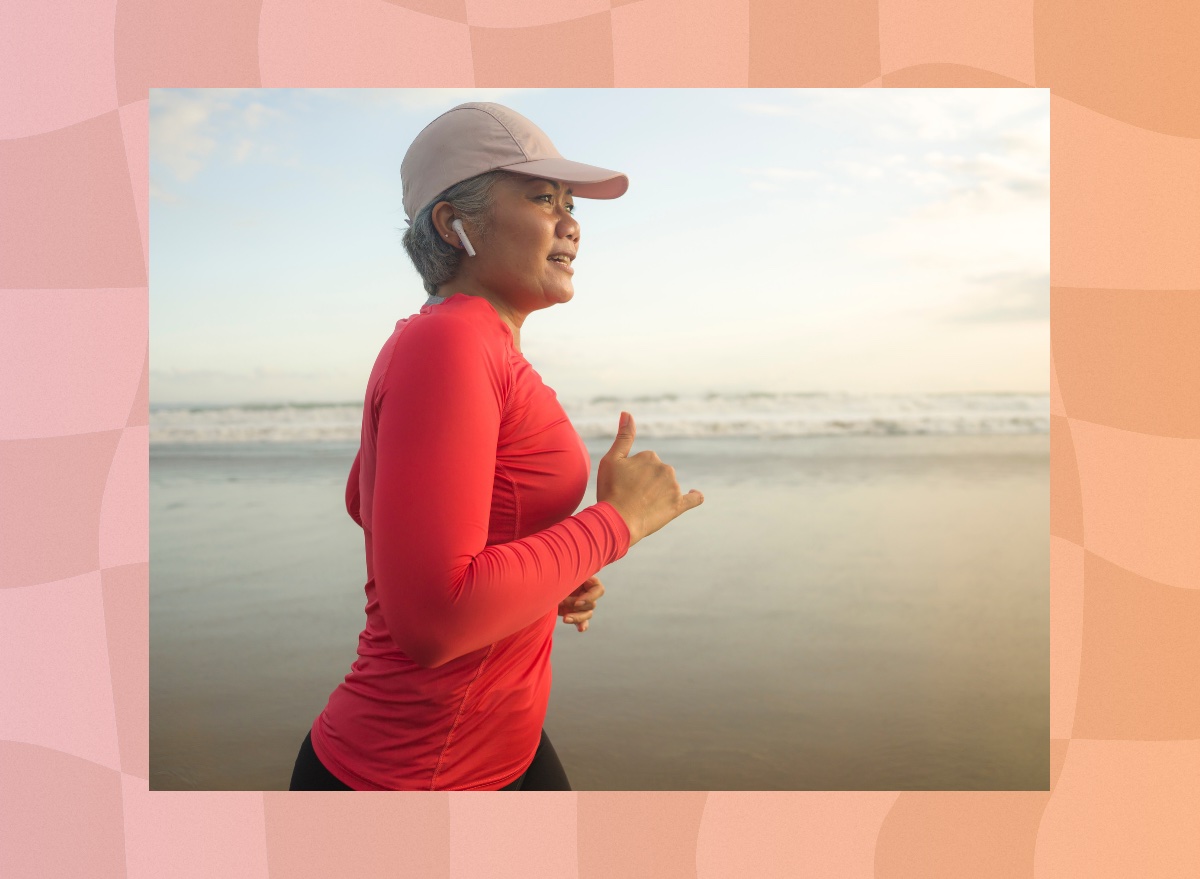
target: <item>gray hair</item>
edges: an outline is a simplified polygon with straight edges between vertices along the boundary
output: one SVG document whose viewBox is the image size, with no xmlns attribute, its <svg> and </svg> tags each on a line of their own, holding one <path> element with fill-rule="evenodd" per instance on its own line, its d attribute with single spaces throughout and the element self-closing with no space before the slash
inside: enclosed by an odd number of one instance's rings
<svg viewBox="0 0 1200 879">
<path fill-rule="evenodd" d="M 402 243 L 415 268 L 422 278 L 425 291 L 431 295 L 436 295 L 439 287 L 454 278 L 465 253 L 442 239 L 432 221 L 432 211 L 435 205 L 443 201 L 450 202 L 457 216 L 482 231 L 486 231 L 491 208 L 493 186 L 509 172 L 496 170 L 484 173 L 455 184 L 444 191 L 422 208 L 403 235 Z"/>
</svg>

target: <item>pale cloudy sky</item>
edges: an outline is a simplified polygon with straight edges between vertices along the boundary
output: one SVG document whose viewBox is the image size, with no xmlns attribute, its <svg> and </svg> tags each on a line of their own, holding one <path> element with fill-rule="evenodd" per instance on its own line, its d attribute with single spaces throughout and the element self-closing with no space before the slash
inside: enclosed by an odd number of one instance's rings
<svg viewBox="0 0 1200 879">
<path fill-rule="evenodd" d="M 1047 391 L 1049 343 L 1049 111 L 1047 90 L 161 90 L 151 91 L 151 399 L 156 403 L 359 401 L 375 356 L 397 320 L 417 311 L 426 296 L 401 246 L 400 160 L 416 132 L 442 111 L 468 100 L 498 100 L 535 121 L 568 158 L 625 171 L 632 181 L 627 195 L 614 201 L 576 200 L 582 230 L 573 301 L 530 316 L 521 335 L 525 355 L 560 396 L 766 391 Z"/>
</svg>

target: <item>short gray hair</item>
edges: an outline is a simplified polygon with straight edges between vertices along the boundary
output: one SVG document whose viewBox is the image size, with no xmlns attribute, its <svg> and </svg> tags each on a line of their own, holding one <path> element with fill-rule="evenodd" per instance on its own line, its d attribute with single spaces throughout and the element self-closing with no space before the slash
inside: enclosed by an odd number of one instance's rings
<svg viewBox="0 0 1200 879">
<path fill-rule="evenodd" d="M 422 278 L 427 294 L 436 295 L 440 286 L 453 278 L 464 256 L 464 251 L 453 246 L 442 239 L 432 221 L 432 208 L 441 201 L 449 202 L 458 216 L 481 231 L 486 230 L 491 208 L 493 187 L 502 177 L 509 176 L 507 171 L 496 170 L 484 173 L 455 184 L 444 191 L 422 208 L 403 235 L 402 243 L 415 268 Z"/>
</svg>

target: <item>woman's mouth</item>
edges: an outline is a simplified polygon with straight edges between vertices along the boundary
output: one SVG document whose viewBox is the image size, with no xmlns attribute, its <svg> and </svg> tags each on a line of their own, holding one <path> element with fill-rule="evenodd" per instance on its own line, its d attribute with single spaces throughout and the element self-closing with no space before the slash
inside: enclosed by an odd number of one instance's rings
<svg viewBox="0 0 1200 879">
<path fill-rule="evenodd" d="M 553 255 L 547 260 L 561 268 L 569 274 L 573 274 L 574 272 L 571 262 L 571 257 L 564 255 Z"/>
</svg>

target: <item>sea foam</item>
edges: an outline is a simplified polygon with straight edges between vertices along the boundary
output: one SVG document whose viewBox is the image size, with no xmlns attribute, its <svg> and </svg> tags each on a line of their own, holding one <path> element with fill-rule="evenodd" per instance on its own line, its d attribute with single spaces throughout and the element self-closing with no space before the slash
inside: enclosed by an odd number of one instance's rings
<svg viewBox="0 0 1200 879">
<path fill-rule="evenodd" d="M 612 438 L 622 409 L 635 415 L 638 436 L 646 438 L 703 437 L 760 437 L 940 435 L 1044 434 L 1049 432 L 1049 398 L 1047 394 L 1010 393 L 857 394 L 843 393 L 753 393 L 686 395 L 667 394 L 627 397 L 607 396 L 561 401 L 568 415 L 584 439 Z M 358 440 L 361 427 L 361 405 L 344 403 L 283 403 L 275 404 L 185 406 L 151 405 L 150 438 L 152 443 L 347 442 Z"/>
</svg>

